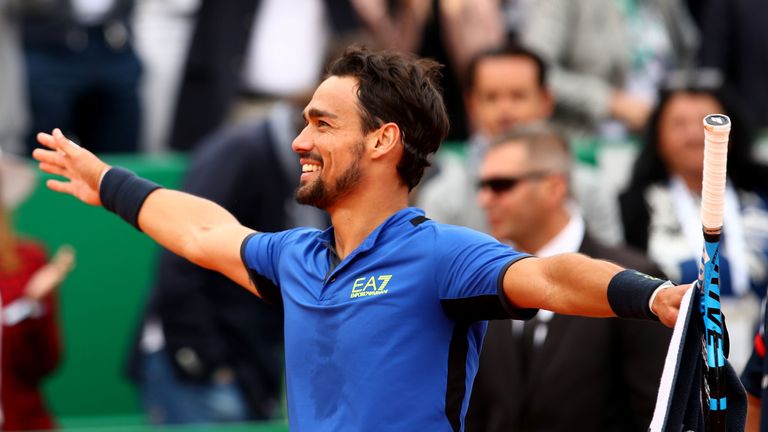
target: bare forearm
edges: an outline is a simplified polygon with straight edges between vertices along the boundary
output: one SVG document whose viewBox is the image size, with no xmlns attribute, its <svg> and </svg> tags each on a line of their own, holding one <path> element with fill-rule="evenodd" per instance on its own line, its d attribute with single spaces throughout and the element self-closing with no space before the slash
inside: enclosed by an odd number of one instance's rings
<svg viewBox="0 0 768 432">
<path fill-rule="evenodd" d="M 524 259 L 510 266 L 504 276 L 504 292 L 513 305 L 523 308 L 541 308 L 563 314 L 596 317 L 618 316 L 623 318 L 658 319 L 670 328 L 675 325 L 682 297 L 691 285 L 675 286 L 668 282 L 631 270 L 626 270 L 608 261 L 596 260 L 580 254 L 564 254 L 550 257 Z"/>
<path fill-rule="evenodd" d="M 607 289 L 610 279 L 623 269 L 610 262 L 592 259 L 584 255 L 572 253 L 545 258 L 536 258 L 526 259 L 514 264 L 505 276 L 504 287 L 507 297 L 516 305 L 520 307 L 541 308 L 568 315 L 582 315 L 598 317 L 615 316 L 608 302 Z"/>
<path fill-rule="evenodd" d="M 212 264 L 205 253 L 207 240 L 212 231 L 226 225 L 240 225 L 235 217 L 225 209 L 213 202 L 193 195 L 178 191 L 166 189 L 158 189 L 150 194 L 144 202 L 139 213 L 138 221 L 140 229 L 165 248 L 197 264 L 211 269 Z"/>
</svg>

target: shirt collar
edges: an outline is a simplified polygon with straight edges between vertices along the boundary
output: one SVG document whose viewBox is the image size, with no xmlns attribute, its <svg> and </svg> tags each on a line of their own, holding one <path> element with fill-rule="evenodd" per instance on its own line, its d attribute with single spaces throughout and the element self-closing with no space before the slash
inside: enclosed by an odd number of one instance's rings
<svg viewBox="0 0 768 432">
<path fill-rule="evenodd" d="M 369 234 L 363 242 L 353 253 L 367 250 L 373 247 L 376 243 L 381 234 L 385 228 L 394 226 L 409 222 L 416 217 L 425 215 L 424 210 L 414 207 L 406 207 L 393 214 Z M 318 241 L 332 251 L 335 251 L 335 238 L 333 225 L 331 226 L 318 235 Z"/>
<path fill-rule="evenodd" d="M 584 237 L 585 229 L 585 224 L 581 215 L 577 211 L 569 210 L 570 214 L 570 219 L 567 225 L 551 240 L 538 251 L 535 255 L 541 257 L 545 257 L 564 253 L 577 252 L 581 245 Z"/>
</svg>

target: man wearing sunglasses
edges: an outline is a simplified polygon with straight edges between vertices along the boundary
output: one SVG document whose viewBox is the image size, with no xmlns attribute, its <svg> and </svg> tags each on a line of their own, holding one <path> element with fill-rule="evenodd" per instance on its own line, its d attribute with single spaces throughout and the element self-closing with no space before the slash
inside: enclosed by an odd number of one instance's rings
<svg viewBox="0 0 768 432">
<path fill-rule="evenodd" d="M 568 316 L 541 310 L 531 321 L 489 321 L 467 419 L 467 431 L 572 431 L 577 424 L 579 430 L 602 431 L 645 431 L 652 416 L 658 385 L 671 332 L 659 324 L 635 320 L 601 319 Z M 492 235 L 503 242 L 512 243 L 520 250 L 543 257 L 576 251 L 594 257 L 610 260 L 661 277 L 659 269 L 639 253 L 627 249 L 603 246 L 586 233 L 584 217 L 571 201 L 569 174 L 572 166 L 567 141 L 553 129 L 544 125 L 516 127 L 491 147 L 481 165 L 477 199 L 485 212 Z M 557 415 L 553 415 L 552 407 L 557 407 Z"/>
<path fill-rule="evenodd" d="M 555 101 L 547 83 L 547 66 L 538 54 L 520 45 L 510 44 L 483 52 L 470 62 L 466 76 L 465 104 L 473 133 L 466 145 L 444 145 L 437 157 L 438 174 L 425 182 L 418 195 L 417 204 L 425 210 L 428 216 L 439 222 L 465 226 L 485 232 L 489 229 L 482 210 L 477 204 L 475 198 L 479 164 L 490 143 L 511 127 L 547 121 L 553 113 Z M 582 206 L 590 232 L 599 239 L 607 243 L 614 244 L 621 238 L 618 222 L 618 211 L 611 195 L 604 191 L 596 170 L 586 164 L 573 162 L 574 196 Z"/>
</svg>

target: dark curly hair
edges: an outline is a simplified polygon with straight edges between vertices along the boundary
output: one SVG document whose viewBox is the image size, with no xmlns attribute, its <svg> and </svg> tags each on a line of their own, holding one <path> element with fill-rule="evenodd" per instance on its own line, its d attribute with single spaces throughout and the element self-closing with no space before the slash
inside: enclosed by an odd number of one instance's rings
<svg viewBox="0 0 768 432">
<path fill-rule="evenodd" d="M 369 133 L 388 121 L 397 124 L 400 129 L 404 151 L 397 168 L 400 177 L 411 191 L 419 182 L 430 163 L 429 156 L 437 150 L 449 131 L 449 122 L 438 81 L 442 65 L 434 61 L 391 51 L 373 52 L 362 46 L 350 46 L 328 69 L 327 76 L 354 77 L 358 82 L 357 92 L 364 133 Z"/>
</svg>

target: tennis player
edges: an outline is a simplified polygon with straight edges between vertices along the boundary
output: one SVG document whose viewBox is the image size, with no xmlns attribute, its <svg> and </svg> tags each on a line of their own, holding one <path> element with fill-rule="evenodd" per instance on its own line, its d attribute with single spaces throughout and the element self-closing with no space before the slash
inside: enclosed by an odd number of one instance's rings
<svg viewBox="0 0 768 432">
<path fill-rule="evenodd" d="M 87 150 L 66 139 L 58 129 L 37 139 L 50 150 L 38 149 L 33 152 L 42 170 L 69 180 L 48 180 L 48 188 L 111 210 L 173 252 L 201 266 L 221 272 L 269 302 L 281 304 L 285 312 L 286 369 L 289 422 L 292 431 L 385 430 L 461 431 L 487 319 L 508 318 L 527 319 L 540 307 L 563 314 L 654 319 L 673 326 L 685 286 L 679 286 L 579 254 L 538 258 L 520 253 L 486 235 L 465 228 L 434 223 L 418 208 L 408 207 L 409 193 L 419 182 L 431 154 L 437 150 L 449 127 L 440 90 L 435 83 L 439 64 L 390 52 L 374 52 L 352 47 L 334 63 L 303 113 L 306 126 L 293 142 L 301 178 L 296 197 L 299 202 L 328 210 L 333 225 L 325 231 L 301 228 L 275 233 L 259 233 L 243 226 L 220 206 L 198 197 L 162 188 L 119 167 L 110 167 Z M 243 184 L 247 187 L 269 188 L 269 184 Z"/>
</svg>

